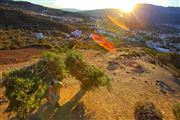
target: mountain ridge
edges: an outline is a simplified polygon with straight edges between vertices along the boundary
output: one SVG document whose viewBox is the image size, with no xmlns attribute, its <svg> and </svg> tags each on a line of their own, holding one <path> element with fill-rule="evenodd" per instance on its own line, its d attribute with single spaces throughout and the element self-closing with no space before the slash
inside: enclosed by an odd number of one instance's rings
<svg viewBox="0 0 180 120">
<path fill-rule="evenodd" d="M 22 10 L 31 11 L 44 14 L 59 16 L 78 16 L 78 14 L 62 10 L 63 9 L 58 9 L 46 7 L 41 5 L 30 3 L 32 2 L 19 1 L 15 1 L 7 0 L 9 1 L 3 0 L 0 1 L 0 6 L 6 7 L 12 9 L 17 9 Z"/>
</svg>

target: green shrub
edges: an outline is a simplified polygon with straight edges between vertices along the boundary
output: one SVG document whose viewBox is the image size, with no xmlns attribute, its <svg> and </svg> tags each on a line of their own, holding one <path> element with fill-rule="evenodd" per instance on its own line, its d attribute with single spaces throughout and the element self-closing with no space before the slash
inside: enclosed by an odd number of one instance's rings
<svg viewBox="0 0 180 120">
<path fill-rule="evenodd" d="M 135 111 L 134 114 L 135 120 L 163 120 L 162 117 L 162 112 L 161 114 L 160 110 L 158 110 L 152 102 L 143 102 L 145 103 L 138 102 L 135 107 Z"/>
<path fill-rule="evenodd" d="M 81 80 L 82 84 L 81 82 L 82 86 L 81 87 L 85 90 L 96 90 L 94 89 L 101 87 L 99 86 L 103 86 L 107 87 L 108 91 L 110 89 L 111 83 L 111 79 L 103 72 L 98 68 L 94 66 L 87 65 L 87 67 L 83 73 L 83 78 Z"/>
<path fill-rule="evenodd" d="M 180 120 L 180 103 L 178 103 L 174 105 L 173 108 L 173 112 L 175 116 L 176 120 Z"/>
<path fill-rule="evenodd" d="M 48 73 L 44 71 L 43 70 L 40 76 L 39 71 L 40 73 L 42 68 L 45 68 L 41 65 L 45 65 L 41 62 L 38 63 L 38 64 L 31 67 L 26 68 L 14 71 L 9 73 L 4 76 L 4 79 L 8 82 L 5 84 L 6 90 L 6 94 L 9 100 L 9 105 L 7 110 L 10 111 L 17 111 L 19 117 L 23 118 L 27 117 L 28 114 L 34 110 L 39 106 L 42 99 L 45 95 L 46 94 L 47 86 L 46 82 L 45 77 L 41 77 Z"/>
<path fill-rule="evenodd" d="M 103 72 L 98 68 L 92 65 L 90 65 L 83 61 L 82 55 L 80 54 L 76 51 L 69 51 L 67 54 L 67 59 L 66 57 L 65 63 L 71 75 L 75 76 L 81 83 L 81 88 L 85 90 L 86 91 L 93 90 L 102 86 L 104 86 L 108 88 L 109 90 L 111 83 L 111 79 Z"/>
<path fill-rule="evenodd" d="M 45 52 L 43 56 L 45 57 L 43 57 L 46 62 L 48 66 L 48 70 L 51 74 L 53 78 L 58 80 L 61 81 L 66 77 L 68 72 L 64 63 L 64 54 L 62 54 L 58 55 L 52 52 Z"/>
<path fill-rule="evenodd" d="M 44 53 L 44 55 L 43 59 L 36 64 L 29 67 L 18 70 L 13 71 L 4 75 L 3 79 L 8 82 L 5 83 L 6 90 L 6 94 L 10 102 L 8 107 L 8 111 L 14 111 L 18 112 L 18 116 L 22 118 L 26 118 L 30 112 L 34 111 L 34 110 L 40 106 L 41 100 L 45 97 L 47 89 L 47 85 L 52 79 L 56 79 L 61 80 L 66 76 L 67 72 L 64 65 L 63 60 L 60 56 L 53 53 L 46 52 L 48 53 Z"/>
</svg>

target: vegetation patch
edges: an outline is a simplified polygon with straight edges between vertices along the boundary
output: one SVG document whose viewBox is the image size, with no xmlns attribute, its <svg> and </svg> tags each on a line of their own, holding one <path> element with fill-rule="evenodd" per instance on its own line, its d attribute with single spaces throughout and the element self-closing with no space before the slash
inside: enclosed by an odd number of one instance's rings
<svg viewBox="0 0 180 120">
<path fill-rule="evenodd" d="M 166 65 L 172 66 L 177 69 L 180 69 L 180 64 L 178 64 L 180 59 L 180 55 L 175 53 L 169 53 L 161 52 L 148 48 L 143 48 L 144 51 L 148 54 L 156 59 L 157 59 L 158 62 L 161 66 Z"/>
<path fill-rule="evenodd" d="M 10 102 L 8 107 L 8 111 L 14 111 L 18 112 L 19 117 L 24 118 L 26 118 L 28 115 L 30 113 L 40 106 L 41 100 L 45 97 L 48 83 L 53 79 L 57 79 L 61 81 L 66 75 L 66 70 L 62 60 L 60 56 L 53 53 L 46 52 L 44 55 L 43 59 L 36 64 L 29 67 L 18 70 L 13 71 L 4 75 L 4 78 L 6 82 L 5 84 L 6 90 L 6 94 Z"/>
<path fill-rule="evenodd" d="M 18 70 L 13 71 L 4 75 L 6 91 L 6 94 L 10 102 L 8 107 L 8 111 L 14 111 L 18 112 L 19 117 L 24 118 L 28 117 L 28 115 L 40 106 L 41 101 L 46 95 L 47 87 L 51 80 L 56 79 L 60 81 L 62 81 L 69 74 L 77 78 L 81 83 L 81 87 L 83 91 L 86 91 L 93 90 L 102 86 L 107 87 L 109 90 L 111 83 L 111 79 L 103 72 L 98 68 L 83 61 L 83 59 L 82 55 L 78 52 L 74 50 L 71 50 L 66 53 L 56 54 L 58 53 L 50 52 L 46 52 L 44 53 L 44 57 L 36 64 L 29 67 Z"/>
<path fill-rule="evenodd" d="M 76 51 L 69 51 L 67 54 L 67 59 L 66 57 L 65 63 L 71 75 L 75 76 L 77 80 L 80 80 L 81 84 L 81 88 L 85 90 L 86 91 L 93 90 L 102 86 L 104 86 L 108 88 L 109 89 L 111 85 L 111 79 L 103 72 L 98 68 L 93 65 L 90 65 L 83 61 L 83 58 L 81 54 L 80 54 Z"/>
<path fill-rule="evenodd" d="M 47 84 L 44 82 L 49 80 L 48 77 L 49 77 L 45 67 L 44 66 L 44 62 L 40 61 L 39 63 L 30 67 L 14 71 L 9 73 L 4 76 L 4 78 L 6 81 L 5 88 L 6 86 L 6 94 L 9 100 L 9 105 L 7 111 L 17 111 L 20 118 L 21 117 L 27 117 L 28 114 L 34 110 L 39 106 L 41 101 L 45 94 L 47 89 Z"/>
</svg>

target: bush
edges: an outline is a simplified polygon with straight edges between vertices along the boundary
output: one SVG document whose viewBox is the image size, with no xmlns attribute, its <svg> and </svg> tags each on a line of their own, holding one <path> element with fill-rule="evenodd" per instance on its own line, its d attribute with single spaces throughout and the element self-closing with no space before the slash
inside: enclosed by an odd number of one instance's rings
<svg viewBox="0 0 180 120">
<path fill-rule="evenodd" d="M 111 83 L 111 79 L 103 72 L 98 68 L 92 65 L 89 65 L 83 61 L 83 58 L 81 54 L 80 54 L 76 51 L 69 51 L 67 54 L 67 59 L 66 57 L 65 63 L 71 75 L 75 76 L 81 83 L 81 88 L 85 90 L 86 91 L 93 90 L 102 86 L 104 86 L 108 88 L 109 90 Z"/>
<path fill-rule="evenodd" d="M 52 52 L 45 52 L 44 55 L 43 59 L 44 57 L 44 59 L 47 64 L 48 68 L 48 70 L 51 74 L 53 78 L 54 79 L 58 79 L 56 80 L 62 81 L 66 76 L 68 72 L 64 63 L 64 59 L 63 55 L 64 56 L 63 54 L 59 55 L 56 54 Z"/>
<path fill-rule="evenodd" d="M 103 86 L 107 87 L 108 91 L 110 88 L 111 84 L 110 80 L 111 82 L 111 80 L 107 75 L 98 68 L 92 65 L 93 66 L 88 65 L 90 66 L 87 65 L 87 67 L 83 73 L 83 77 L 82 75 L 83 78 L 81 80 L 82 84 L 81 82 L 82 86 L 81 87 L 85 90 L 95 90 L 95 89 L 100 87 Z"/>
<path fill-rule="evenodd" d="M 180 120 L 180 103 L 178 103 L 174 105 L 173 108 L 173 112 L 175 116 L 176 120 Z"/>
<path fill-rule="evenodd" d="M 152 102 L 148 102 L 142 103 L 138 102 L 136 105 L 134 114 L 135 120 L 162 120 L 162 114 L 155 106 Z"/>
<path fill-rule="evenodd" d="M 62 58 L 61 60 L 61 56 L 57 55 L 56 54 L 47 52 L 48 53 L 44 53 L 44 55 L 43 59 L 36 64 L 32 66 L 18 70 L 16 70 L 6 74 L 3 78 L 7 81 L 5 84 L 6 90 L 6 94 L 10 102 L 7 110 L 10 111 L 8 112 L 14 111 L 18 112 L 18 116 L 21 118 L 26 118 L 28 115 L 30 113 L 40 106 L 41 100 L 45 97 L 47 89 L 47 84 L 53 79 L 57 79 L 61 81 L 66 76 L 67 72 L 64 63 Z"/>
<path fill-rule="evenodd" d="M 44 80 L 48 78 L 42 77 L 43 76 L 48 75 L 48 73 L 44 71 L 42 71 L 44 67 L 43 68 L 44 63 L 40 62 L 38 64 L 30 67 L 8 73 L 4 76 L 4 79 L 8 82 L 5 84 L 6 90 L 6 94 L 9 100 L 9 105 L 7 111 L 11 112 L 12 111 L 17 111 L 19 117 L 23 118 L 27 117 L 28 114 L 34 110 L 39 106 L 42 99 L 46 93 L 47 87 L 46 80 Z M 43 72 L 40 74 L 38 73 Z"/>
</svg>

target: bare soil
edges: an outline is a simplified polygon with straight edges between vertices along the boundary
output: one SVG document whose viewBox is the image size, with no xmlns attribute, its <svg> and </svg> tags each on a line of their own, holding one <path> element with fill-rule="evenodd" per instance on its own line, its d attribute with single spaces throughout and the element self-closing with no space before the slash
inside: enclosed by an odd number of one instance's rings
<svg viewBox="0 0 180 120">
<path fill-rule="evenodd" d="M 42 52 L 48 49 L 44 49 L 30 48 L 25 48 L 23 49 L 7 50 L 1 50 L 0 53 L 0 65 L 4 65 L 17 63 L 24 62 L 28 61 L 32 59 L 39 58 L 41 55 L 42 57 Z"/>
</svg>

